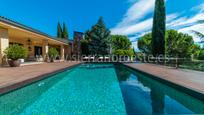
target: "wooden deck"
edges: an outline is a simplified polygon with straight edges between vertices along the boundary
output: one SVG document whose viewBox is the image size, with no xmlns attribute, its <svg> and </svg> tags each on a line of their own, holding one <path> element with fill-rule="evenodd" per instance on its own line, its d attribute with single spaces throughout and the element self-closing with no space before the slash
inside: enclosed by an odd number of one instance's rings
<svg viewBox="0 0 204 115">
<path fill-rule="evenodd" d="M 21 87 L 34 81 L 40 80 L 41 79 L 49 75 L 53 74 L 57 72 L 62 71 L 67 68 L 74 66 L 78 64 L 80 64 L 80 62 L 59 62 L 57 63 L 46 63 L 34 65 L 24 66 L 15 68 L 7 67 L 0 67 L 0 94 L 4 93 L 17 88 Z"/>
<path fill-rule="evenodd" d="M 133 69 L 138 70 L 145 73 L 152 75 L 158 79 L 160 79 L 164 81 L 166 81 L 172 84 L 178 85 L 178 87 L 182 87 L 190 90 L 186 90 L 185 92 L 191 95 L 191 92 L 188 91 L 192 90 L 194 92 L 200 94 L 202 94 L 198 96 L 203 100 L 204 100 L 204 72 L 195 71 L 191 70 L 183 69 L 179 69 L 171 68 L 166 66 L 162 66 L 153 64 L 147 64 L 125 63 L 123 64 Z"/>
</svg>

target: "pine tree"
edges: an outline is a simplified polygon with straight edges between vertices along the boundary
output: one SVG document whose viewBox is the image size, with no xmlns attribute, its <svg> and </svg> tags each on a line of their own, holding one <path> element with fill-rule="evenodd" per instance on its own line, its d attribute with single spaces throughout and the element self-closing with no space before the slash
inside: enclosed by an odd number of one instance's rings
<svg viewBox="0 0 204 115">
<path fill-rule="evenodd" d="M 63 29 L 62 38 L 67 39 L 69 38 L 68 33 L 67 27 L 65 23 L 63 23 Z"/>
<path fill-rule="evenodd" d="M 96 25 L 95 25 L 90 29 L 92 30 L 87 31 L 85 35 L 85 40 L 86 38 L 89 42 L 89 50 L 91 54 L 104 55 L 109 54 L 110 46 L 110 33 L 109 29 L 107 29 L 104 22 L 102 17 L 100 17 Z"/>
<path fill-rule="evenodd" d="M 154 56 L 157 56 L 161 54 L 165 54 L 165 38 L 166 22 L 165 24 L 166 19 L 165 2 L 164 0 L 156 0 L 155 5 L 154 18 L 153 22 L 152 37 L 152 52 Z"/>
<path fill-rule="evenodd" d="M 60 23 L 58 21 L 57 30 L 57 36 L 58 38 L 62 38 L 63 37 L 62 34 L 62 29 Z"/>
</svg>

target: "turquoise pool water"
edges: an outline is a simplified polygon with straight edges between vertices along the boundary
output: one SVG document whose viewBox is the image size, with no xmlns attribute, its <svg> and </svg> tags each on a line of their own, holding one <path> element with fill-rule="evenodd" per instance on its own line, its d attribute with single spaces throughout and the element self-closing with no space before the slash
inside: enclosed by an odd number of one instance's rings
<svg viewBox="0 0 204 115">
<path fill-rule="evenodd" d="M 49 114 L 47 115 L 54 114 L 98 114 L 122 114 L 120 115 L 126 114 L 125 106 L 115 71 L 114 66 L 109 64 L 103 65 L 96 65 L 89 64 L 85 65 L 81 65 L 75 68 L 56 75 L 50 78 L 41 81 L 20 89 L 7 94 L 0 97 L 0 115 L 19 114 Z"/>
<path fill-rule="evenodd" d="M 126 115 L 124 114 L 133 115 L 166 114 L 188 114 L 197 113 L 204 114 L 204 103 L 201 101 L 166 85 L 154 80 L 147 76 L 143 74 L 139 73 L 120 65 L 106 64 L 83 64 L 71 69 L 27 86 L 11 92 L 0 96 L 0 115 L 20 114 L 24 115 L 37 114 L 44 114 L 48 115 L 53 114 L 69 114 L 73 115 L 77 114 L 100 115 Z"/>
</svg>

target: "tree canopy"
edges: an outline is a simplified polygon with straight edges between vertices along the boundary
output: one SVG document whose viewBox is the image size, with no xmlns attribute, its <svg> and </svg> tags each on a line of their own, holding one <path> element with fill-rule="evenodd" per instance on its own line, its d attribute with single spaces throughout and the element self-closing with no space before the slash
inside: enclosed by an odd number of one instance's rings
<svg viewBox="0 0 204 115">
<path fill-rule="evenodd" d="M 111 38 L 111 44 L 113 52 L 113 54 L 118 55 L 123 55 L 130 56 L 134 55 L 134 51 L 131 47 L 131 42 L 128 38 L 127 36 L 121 35 L 112 35 Z"/>
<path fill-rule="evenodd" d="M 175 57 L 190 57 L 191 54 L 190 49 L 194 44 L 192 36 L 190 36 L 187 34 L 179 33 L 175 30 L 169 30 L 168 32 L 167 30 L 166 43 L 166 53 L 167 55 L 171 55 Z"/>
<path fill-rule="evenodd" d="M 188 57 L 192 55 L 194 51 L 192 48 L 197 48 L 194 44 L 192 36 L 190 36 L 186 34 L 180 33 L 175 30 L 168 30 L 166 31 L 165 42 L 166 40 L 165 49 L 165 54 L 174 57 Z M 144 53 L 148 54 L 152 54 L 151 45 L 152 39 L 151 33 L 144 35 L 138 42 L 138 48 Z"/>
<path fill-rule="evenodd" d="M 88 48 L 89 48 L 89 52 L 92 54 L 104 55 L 109 54 L 110 46 L 110 30 L 106 28 L 105 24 L 102 17 L 100 17 L 97 23 L 89 30 L 85 33 L 85 39 L 89 41 Z"/>
<path fill-rule="evenodd" d="M 111 42 L 113 50 L 123 49 L 124 50 L 129 50 L 131 46 L 131 43 L 127 36 L 119 35 L 112 35 L 111 38 Z"/>
<path fill-rule="evenodd" d="M 152 34 L 150 33 L 145 35 L 140 39 L 138 41 L 138 47 L 140 50 L 141 51 L 146 54 L 152 54 L 152 48 L 151 44 L 152 40 Z"/>
</svg>

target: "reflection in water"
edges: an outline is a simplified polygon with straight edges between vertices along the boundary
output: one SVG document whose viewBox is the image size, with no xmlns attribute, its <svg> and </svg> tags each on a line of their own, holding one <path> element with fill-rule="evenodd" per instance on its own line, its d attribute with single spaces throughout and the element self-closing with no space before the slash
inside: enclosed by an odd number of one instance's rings
<svg viewBox="0 0 204 115">
<path fill-rule="evenodd" d="M 146 76 L 143 74 L 139 73 L 120 65 L 115 65 L 115 70 L 117 74 L 123 96 L 126 106 L 126 110 L 128 114 L 128 115 L 143 114 L 190 114 L 195 113 L 204 114 L 204 102 L 201 101 L 186 94 L 181 92 L 150 78 L 150 77 Z"/>
<path fill-rule="evenodd" d="M 151 91 L 150 96 L 151 94 L 152 106 L 152 113 L 155 114 L 155 113 L 159 114 L 163 114 L 164 112 L 164 94 L 158 90 L 157 89 L 153 89 L 152 87 Z"/>
</svg>

